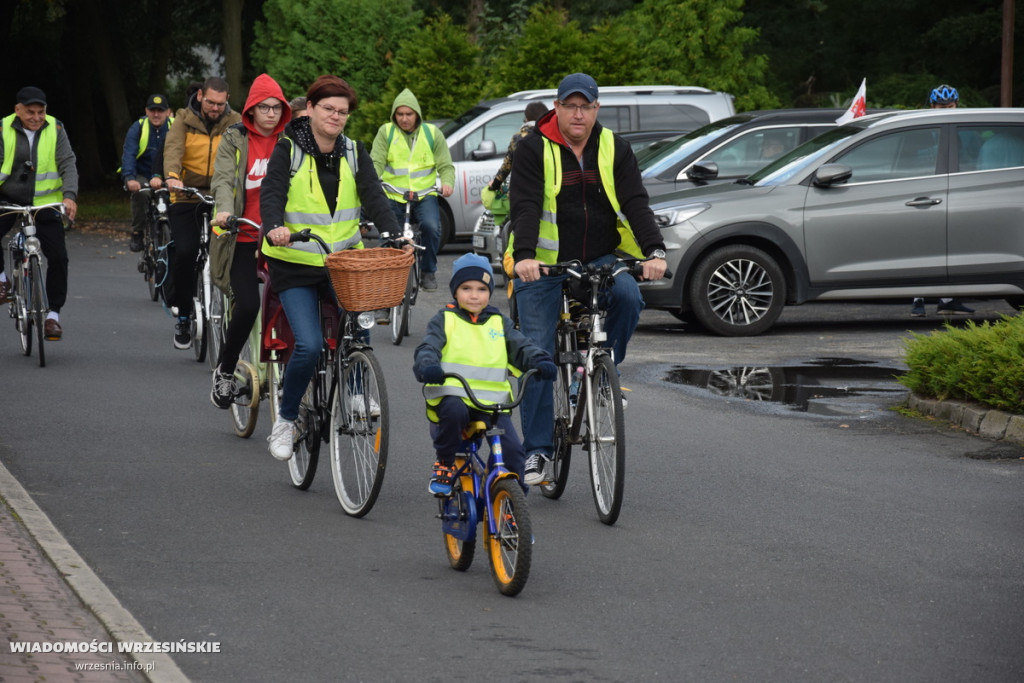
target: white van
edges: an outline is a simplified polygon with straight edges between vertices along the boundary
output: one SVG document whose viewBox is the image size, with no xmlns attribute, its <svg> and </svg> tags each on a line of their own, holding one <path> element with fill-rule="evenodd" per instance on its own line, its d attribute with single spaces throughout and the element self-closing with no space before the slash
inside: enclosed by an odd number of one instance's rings
<svg viewBox="0 0 1024 683">
<path fill-rule="evenodd" d="M 449 147 L 456 171 L 455 189 L 449 198 L 440 198 L 442 231 L 442 244 L 454 240 L 469 240 L 482 210 L 480 191 L 487 186 L 499 166 L 512 137 L 522 126 L 524 109 L 531 101 L 541 101 L 551 108 L 557 96 L 557 89 L 519 91 L 507 97 L 481 102 L 475 107 L 441 126 Z M 645 130 L 692 130 L 735 113 L 732 95 L 703 88 L 686 86 L 601 86 L 599 90 L 600 111 L 597 119 L 605 126 L 617 132 Z"/>
</svg>

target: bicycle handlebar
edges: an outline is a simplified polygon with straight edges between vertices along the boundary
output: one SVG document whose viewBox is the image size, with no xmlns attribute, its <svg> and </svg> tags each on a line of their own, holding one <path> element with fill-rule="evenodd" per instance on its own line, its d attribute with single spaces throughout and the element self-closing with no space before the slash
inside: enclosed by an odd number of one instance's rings
<svg viewBox="0 0 1024 683">
<path fill-rule="evenodd" d="M 404 200 L 408 203 L 418 201 L 431 194 L 439 191 L 437 186 L 418 191 L 414 190 L 405 190 L 397 188 L 389 183 L 381 181 L 382 188 L 395 194 L 402 195 Z"/>
<path fill-rule="evenodd" d="M 542 268 L 547 268 L 546 275 L 551 276 L 566 274 L 581 280 L 591 275 L 615 277 L 623 272 L 627 272 L 635 278 L 642 278 L 643 271 L 642 264 L 655 258 L 651 256 L 643 259 L 629 258 L 619 258 L 612 264 L 597 265 L 589 264 L 584 265 L 580 260 L 574 260 L 553 264 L 543 265 Z M 663 278 L 672 279 L 672 273 L 667 267 Z"/>
<path fill-rule="evenodd" d="M 221 236 L 225 234 L 237 234 L 240 228 L 240 224 L 245 224 L 260 230 L 261 225 L 249 219 L 239 216 L 230 215 L 225 220 L 223 227 L 225 231 Z"/>
<path fill-rule="evenodd" d="M 445 379 L 451 378 L 460 382 L 466 391 L 467 396 L 474 405 L 483 412 L 489 412 L 494 414 L 512 410 L 520 404 L 525 395 L 524 389 L 530 380 L 538 371 L 536 368 L 526 371 L 520 378 L 520 385 L 518 394 L 511 403 L 503 403 L 485 404 L 480 402 L 475 395 L 469 385 L 466 379 L 457 373 L 445 373 Z"/>
<path fill-rule="evenodd" d="M 27 217 L 33 216 L 41 210 L 50 209 L 55 210 L 62 215 L 66 215 L 66 206 L 61 202 L 56 202 L 37 206 L 29 205 L 22 205 L 10 203 L 0 203 L 0 215 L 21 214 Z"/>
<path fill-rule="evenodd" d="M 205 194 L 198 188 L 186 186 L 180 187 L 170 187 L 171 191 L 189 195 L 199 199 L 202 203 L 213 206 L 216 203 L 212 195 Z"/>
</svg>

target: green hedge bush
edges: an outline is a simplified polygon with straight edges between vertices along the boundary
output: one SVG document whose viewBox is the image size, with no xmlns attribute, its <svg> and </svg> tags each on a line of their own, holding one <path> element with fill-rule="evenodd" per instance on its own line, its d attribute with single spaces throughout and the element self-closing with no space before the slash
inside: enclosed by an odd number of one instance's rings
<svg viewBox="0 0 1024 683">
<path fill-rule="evenodd" d="M 905 343 L 905 360 L 910 370 L 898 380 L 917 394 L 938 399 L 969 399 L 997 409 L 1024 414 L 1024 316 L 1004 316 L 1001 320 L 979 324 L 970 321 L 962 328 L 946 324 L 944 330 L 925 335 L 914 333 Z"/>
</svg>

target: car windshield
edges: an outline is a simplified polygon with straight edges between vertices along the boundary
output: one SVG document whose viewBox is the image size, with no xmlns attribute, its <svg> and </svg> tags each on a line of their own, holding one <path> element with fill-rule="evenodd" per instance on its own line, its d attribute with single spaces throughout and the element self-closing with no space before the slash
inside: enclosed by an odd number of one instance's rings
<svg viewBox="0 0 1024 683">
<path fill-rule="evenodd" d="M 644 168 L 646 160 L 650 159 L 661 154 L 662 151 L 678 142 L 682 134 L 677 134 L 663 139 L 659 139 L 651 141 L 645 141 L 639 145 L 639 150 L 634 146 L 634 150 L 640 169 Z"/>
<path fill-rule="evenodd" d="M 654 154 L 645 156 L 642 160 L 638 159 L 640 169 L 643 177 L 651 177 L 656 176 L 670 168 L 681 159 L 711 142 L 726 135 L 731 131 L 738 127 L 741 123 L 724 119 L 701 127 L 677 139 Z"/>
<path fill-rule="evenodd" d="M 488 111 L 487 107 L 475 107 L 471 109 L 445 123 L 441 128 L 441 132 L 447 137 L 467 124 Z"/>
<path fill-rule="evenodd" d="M 828 131 L 799 146 L 748 177 L 737 182 L 762 186 L 776 186 L 786 184 L 794 178 L 802 176 L 804 171 L 824 157 L 828 156 L 834 148 L 849 137 L 860 132 L 865 126 L 857 121 Z"/>
</svg>

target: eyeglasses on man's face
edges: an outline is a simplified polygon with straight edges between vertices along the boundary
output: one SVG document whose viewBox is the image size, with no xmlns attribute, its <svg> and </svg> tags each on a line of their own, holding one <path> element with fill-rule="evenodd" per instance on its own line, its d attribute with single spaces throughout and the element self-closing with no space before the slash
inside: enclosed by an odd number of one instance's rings
<svg viewBox="0 0 1024 683">
<path fill-rule="evenodd" d="M 584 104 L 586 105 L 569 104 L 562 102 L 557 102 L 558 106 L 566 110 L 572 114 L 588 114 L 595 111 L 598 108 L 598 104 Z"/>
<path fill-rule="evenodd" d="M 314 106 L 320 107 L 325 113 L 328 117 L 332 117 L 337 116 L 341 118 L 346 118 L 349 116 L 350 112 L 346 110 L 337 109 L 329 105 L 319 104 L 319 103 Z"/>
<path fill-rule="evenodd" d="M 256 104 L 256 109 L 262 114 L 266 115 L 271 113 L 278 114 L 282 112 L 283 107 L 284 106 L 280 104 L 272 105 L 262 103 Z"/>
</svg>

